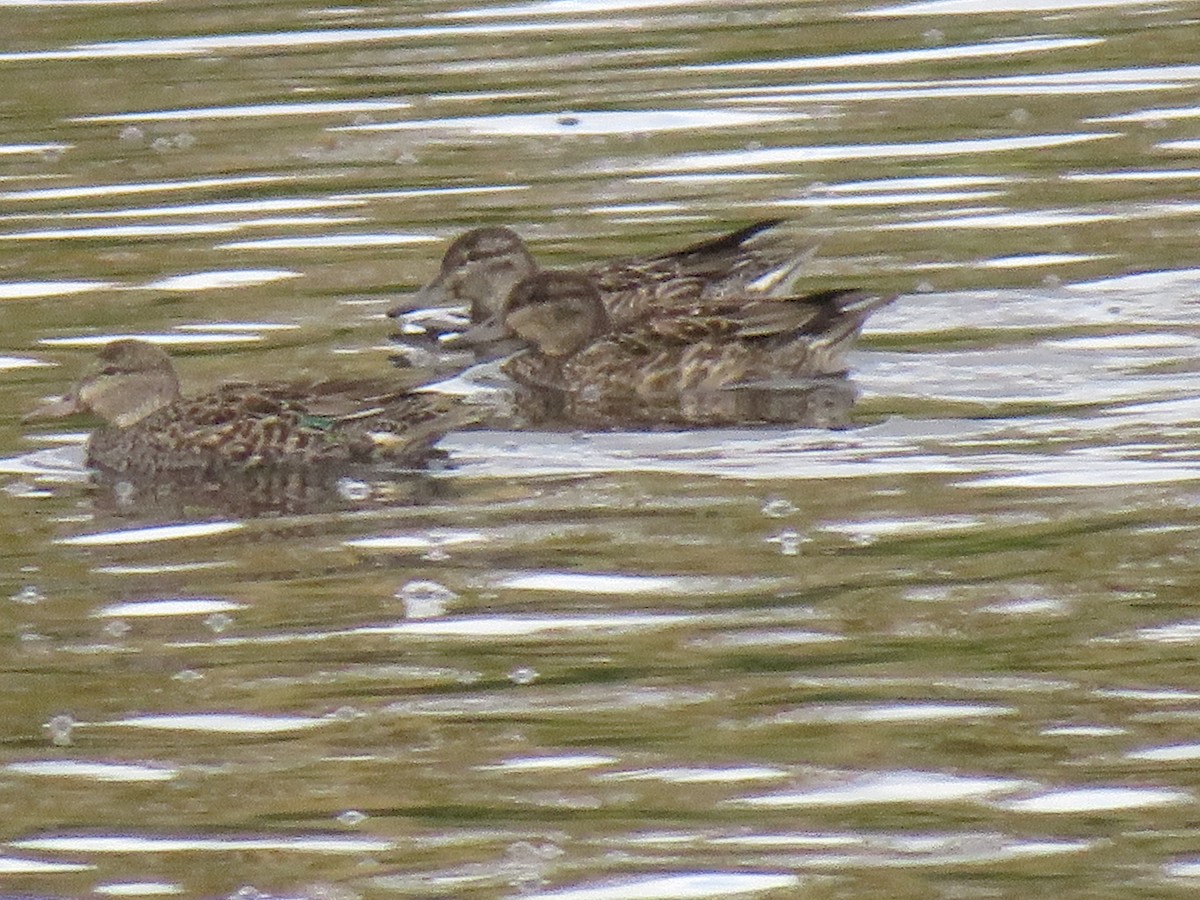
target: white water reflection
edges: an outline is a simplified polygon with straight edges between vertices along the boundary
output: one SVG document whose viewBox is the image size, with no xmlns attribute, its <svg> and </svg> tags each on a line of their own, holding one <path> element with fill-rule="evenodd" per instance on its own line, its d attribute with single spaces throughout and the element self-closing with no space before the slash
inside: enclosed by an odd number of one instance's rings
<svg viewBox="0 0 1200 900">
<path fill-rule="evenodd" d="M 597 594 L 682 593 L 689 590 L 686 580 L 677 578 L 597 573 L 535 572 L 507 576 L 495 582 L 497 587 L 524 590 L 591 593 Z"/>
<path fill-rule="evenodd" d="M 1121 183 L 1139 181 L 1179 180 L 1191 180 L 1200 178 L 1200 169 L 1182 169 L 1138 170 L 1134 169 L 1120 172 L 1075 172 L 1062 174 L 1060 178 L 1065 181 L 1105 183 L 1110 182 Z"/>
<path fill-rule="evenodd" d="M 885 704 L 845 703 L 841 704 L 816 704 L 803 709 L 777 715 L 771 718 L 771 724 L 869 724 L 873 723 L 886 724 L 985 718 L 1013 715 L 1018 711 L 1012 707 L 984 704 L 960 703 L 893 703 Z"/>
<path fill-rule="evenodd" d="M 485 543 L 489 538 L 483 533 L 475 531 L 457 531 L 436 529 L 424 534 L 409 534 L 360 538 L 344 541 L 345 546 L 361 549 L 374 550 L 417 550 L 426 551 L 437 548 Z"/>
<path fill-rule="evenodd" d="M 275 269 L 245 269 L 201 272 L 165 277 L 140 286 L 143 289 L 188 292 L 253 286 L 302 277 L 302 273 L 289 270 Z M 191 326 L 210 328 L 214 327 L 229 328 L 228 322 L 218 326 Z M 259 325 L 255 328 L 265 327 Z"/>
<path fill-rule="evenodd" d="M 1047 38 L 1030 37 L 1021 39 L 965 45 L 930 47 L 907 50 L 891 50 L 818 57 L 807 57 L 709 64 L 683 67 L 685 71 L 764 71 L 787 70 L 842 69 L 854 67 L 896 65 L 962 59 L 974 59 L 992 57 L 1008 57 L 1027 53 L 1044 52 L 1093 46 L 1104 43 L 1104 39 L 1079 37 Z"/>
<path fill-rule="evenodd" d="M 474 767 L 481 771 L 492 771 L 518 773 L 531 772 L 587 770 L 609 765 L 618 761 L 617 757 L 601 754 L 585 754 L 554 756 L 519 757 L 492 764 L 481 765 Z"/>
<path fill-rule="evenodd" d="M 198 215 L 283 212 L 350 207 L 361 207 L 365 201 L 347 197 L 335 198 L 298 197 L 294 198 L 263 198 L 251 200 L 238 200 L 216 201 L 170 206 L 140 207 L 103 210 L 91 210 L 45 213 L 35 216 L 40 220 L 149 218 Z M 31 215 L 6 217 L 10 220 L 30 219 L 35 217 Z"/>
<path fill-rule="evenodd" d="M 95 869 L 96 865 L 73 863 L 63 863 L 19 858 L 7 856 L 0 856 L 0 875 L 30 875 L 81 872 Z"/>
<path fill-rule="evenodd" d="M 130 618 L 191 616 L 238 611 L 247 608 L 245 604 L 230 601 L 207 598 L 172 598 L 154 600 L 138 601 L 108 605 L 96 611 L 93 615 L 103 618 Z"/>
<path fill-rule="evenodd" d="M 218 249 L 293 250 L 406 246 L 440 241 L 438 237 L 425 234 L 391 234 L 374 233 L 370 234 L 319 235 L 305 237 L 279 238 L 268 238 L 228 242 L 216 245 Z"/>
<path fill-rule="evenodd" d="M 788 874 L 701 872 L 672 875 L 645 876 L 617 882 L 607 882 L 599 885 L 525 894 L 525 900 L 701 900 L 705 898 L 721 898 L 798 887 L 801 883 L 799 876 Z"/>
<path fill-rule="evenodd" d="M 251 219 L 233 222 L 200 222 L 181 224 L 148 224 L 49 229 L 20 232 L 0 233 L 0 241 L 53 241 L 74 239 L 95 240 L 117 240 L 186 237 L 229 234 L 252 228 L 295 226 L 327 226 L 359 223 L 362 218 L 317 216 L 298 217 Z"/>
<path fill-rule="evenodd" d="M 289 853 L 352 854 L 382 852 L 395 846 L 391 841 L 358 836 L 338 835 L 239 837 L 212 837 L 200 836 L 172 837 L 130 834 L 109 834 L 93 835 L 81 834 L 71 836 L 49 837 L 11 841 L 10 845 L 24 849 L 74 853 L 142 853 L 146 854 L 206 852 L 278 852 Z"/>
<path fill-rule="evenodd" d="M 0 356 L 0 371 L 4 371 L 22 369 L 44 367 L 49 367 L 53 364 L 44 361 L 20 357 L 16 357 Z"/>
<path fill-rule="evenodd" d="M 75 778 L 98 782 L 150 782 L 169 781 L 179 776 L 179 770 L 171 767 L 100 762 L 81 760 L 34 760 L 32 761 L 11 763 L 5 766 L 5 770 L 16 774 L 33 776 Z"/>
<path fill-rule="evenodd" d="M 259 735 L 279 734 L 301 731 L 331 724 L 329 719 L 293 716 L 222 713 L 206 713 L 184 714 L 171 714 L 136 716 L 102 722 L 91 723 L 93 727 L 120 727 L 150 730 L 196 732 L 214 734 Z"/>
<path fill-rule="evenodd" d="M 117 287 L 116 283 L 101 281 L 27 281 L 25 282 L 14 282 L 0 283 L 0 300 L 8 300 L 31 299 L 56 296 L 67 296 L 94 291 L 109 290 Z"/>
<path fill-rule="evenodd" d="M 756 834 L 712 838 L 712 845 L 742 848 L 746 851 L 760 853 L 803 853 L 800 862 L 805 869 L 841 871 L 865 866 L 878 868 L 980 864 L 1079 853 L 1093 848 L 1095 841 L 1069 839 L 1039 840 L 986 832 L 966 832 L 943 834 L 837 834 L 807 832 Z"/>
<path fill-rule="evenodd" d="M 601 776 L 604 780 L 619 781 L 659 781 L 670 784 L 733 784 L 747 782 L 774 781 L 789 777 L 791 773 L 787 770 L 772 767 L 743 765 L 723 767 L 672 767 L 632 770 L 608 773 Z"/>
<path fill-rule="evenodd" d="M 114 340 L 135 339 L 170 347 L 206 345 L 234 345 L 260 342 L 263 336 L 255 333 L 202 331 L 195 333 L 114 333 L 99 335 L 85 335 L 70 337 L 43 338 L 38 341 L 40 345 L 52 347 L 81 348 L 98 348 Z M 200 326 L 205 329 L 212 326 Z"/>
<path fill-rule="evenodd" d="M 512 5 L 466 9 L 429 14 L 432 19 L 460 19 L 519 18 L 546 15 L 593 15 L 599 13 L 632 10 L 658 10 L 679 7 L 705 7 L 708 0 L 537 0 L 539 1 Z"/>
<path fill-rule="evenodd" d="M 1194 802 L 1194 796 L 1188 792 L 1172 789 L 1109 787 L 1096 787 L 1058 790 L 1027 798 L 1008 800 L 998 804 L 1005 809 L 1016 812 L 1060 814 L 1099 813 L 1160 807 Z"/>
<path fill-rule="evenodd" d="M 504 136 L 589 135 L 620 135 L 706 128 L 720 129 L 780 123 L 809 117 L 802 113 L 731 112 L 715 110 L 683 110 L 658 109 L 649 111 L 585 111 L 556 114 L 523 114 L 415 120 L 333 127 L 327 130 L 339 132 L 420 131 L 464 131 L 472 134 Z"/>
<path fill-rule="evenodd" d="M 427 26 L 419 28 L 372 28 L 309 30 L 237 34 L 218 34 L 171 38 L 153 38 L 80 44 L 60 49 L 23 51 L 0 53 L 0 63 L 23 61 L 128 59 L 199 56 L 232 51 L 310 48 L 402 43 L 418 40 L 438 40 L 451 37 L 474 37 L 516 35 L 530 33 L 539 36 L 550 32 L 569 31 L 599 31 L 628 28 L 630 23 L 618 20 L 581 21 L 497 24 L 475 24 L 463 26 Z"/>
<path fill-rule="evenodd" d="M 142 182 L 102 185 L 85 185 L 66 187 L 40 188 L 0 192 L 0 200 L 17 201 L 46 201 L 123 196 L 150 193 L 170 193 L 182 191 L 203 191 L 215 188 L 238 188 L 309 179 L 319 177 L 314 175 L 262 175 L 183 179 L 176 181 Z"/>
<path fill-rule="evenodd" d="M 634 164 L 632 170 L 638 172 L 697 171 L 748 166 L 783 165 L 811 162 L 863 159 L 917 158 L 1008 152 L 1079 144 L 1119 136 L 1114 133 L 1083 133 L 942 141 L 877 144 L 789 147 L 779 147 L 757 150 L 687 154 L 646 163 Z"/>
<path fill-rule="evenodd" d="M 1067 210 L 1027 210 L 1019 212 L 1002 212 L 943 217 L 934 219 L 924 219 L 906 222 L 892 222 L 879 227 L 886 230 L 959 229 L 1037 228 L 1059 228 L 1067 226 L 1116 221 L 1123 217 L 1115 213 L 1080 212 Z"/>
<path fill-rule="evenodd" d="M 781 84 L 727 88 L 704 88 L 687 91 L 688 96 L 735 98 L 739 104 L 797 104 L 934 99 L 963 99 L 989 97 L 1087 96 L 1192 89 L 1200 76 L 1200 66 L 1165 66 L 1121 69 L 1079 70 L 1040 74 L 941 79 L 937 80 L 915 79 L 888 81 L 844 82 Z"/>
<path fill-rule="evenodd" d="M 89 547 L 138 545 L 166 541 L 186 540 L 221 535 L 244 528 L 243 522 L 221 522 L 188 523 L 160 526 L 146 527 L 94 533 L 56 539 L 55 543 L 63 545 Z"/>
<path fill-rule="evenodd" d="M 306 115 L 351 114 L 378 112 L 389 112 L 410 108 L 412 103 L 402 100 L 365 100 L 361 101 L 339 101 L 276 103 L 218 107 L 194 108 L 82 116 L 67 120 L 74 122 L 137 122 L 209 120 L 234 119 Z"/>
<path fill-rule="evenodd" d="M 928 772 L 883 772 L 865 774 L 842 781 L 809 789 L 741 798 L 725 802 L 733 805 L 760 808 L 789 808 L 854 806 L 899 803 L 915 804 L 978 801 L 1000 794 L 1013 792 L 1025 785 L 1021 780 L 995 777 L 974 777 Z"/>
<path fill-rule="evenodd" d="M 1152 747 L 1128 752 L 1125 757 L 1131 760 L 1157 762 L 1192 762 L 1200 759 L 1200 744 L 1180 744 L 1158 747 Z"/>
<path fill-rule="evenodd" d="M 622 631 L 669 627 L 697 621 L 697 617 L 685 615 L 642 613 L 589 616 L 574 615 L 468 616 L 402 622 L 387 626 L 374 626 L 357 629 L 355 634 L 404 635 L 494 639 L 558 633 L 578 634 L 589 633 L 599 637 Z"/>
<path fill-rule="evenodd" d="M 1183 0 L 1093 0 L 998 0 L 994 3 L 987 0 L 928 0 L 924 2 L 910 3 L 873 9 L 849 14 L 860 17 L 924 16 L 955 15 L 994 15 L 1000 13 L 1055 12 L 1064 10 L 1122 8 L 1144 6 L 1162 6 L 1185 1 Z"/>
<path fill-rule="evenodd" d="M 116 882 L 96 885 L 93 889 L 94 893 L 104 896 L 126 897 L 168 896 L 185 893 L 183 886 L 176 883 L 166 882 L 138 881 L 136 882 Z"/>
<path fill-rule="evenodd" d="M 0 156 L 28 154 L 58 154 L 70 149 L 75 145 L 64 143 L 42 143 L 38 144 L 0 144 Z"/>
</svg>

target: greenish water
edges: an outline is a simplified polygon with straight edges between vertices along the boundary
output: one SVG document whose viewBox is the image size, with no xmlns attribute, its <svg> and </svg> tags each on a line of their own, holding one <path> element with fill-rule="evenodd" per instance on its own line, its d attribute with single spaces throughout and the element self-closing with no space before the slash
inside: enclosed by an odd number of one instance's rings
<svg viewBox="0 0 1200 900">
<path fill-rule="evenodd" d="M 45 896 L 538 897 L 542 898 L 1192 896 L 1199 870 L 1198 488 L 1197 399 L 1197 3 L 716 4 L 648 1 L 506 6 L 97 3 L 9 4 L 0 49 L 0 423 L 3 610 L 0 893 Z M 449 468 L 409 484 L 347 486 L 368 495 L 335 512 L 258 517 L 117 501 L 90 488 L 71 459 L 79 440 L 19 421 L 40 396 L 60 392 L 107 336 L 139 333 L 167 341 L 193 390 L 227 379 L 394 372 L 387 307 L 432 276 L 447 238 L 483 222 L 513 225 L 551 265 L 668 248 L 770 215 L 821 247 L 802 284 L 901 292 L 901 301 L 873 317 L 852 364 L 860 395 L 854 428 L 842 431 L 751 429 L 643 434 L 472 432 L 446 437 Z"/>
</svg>

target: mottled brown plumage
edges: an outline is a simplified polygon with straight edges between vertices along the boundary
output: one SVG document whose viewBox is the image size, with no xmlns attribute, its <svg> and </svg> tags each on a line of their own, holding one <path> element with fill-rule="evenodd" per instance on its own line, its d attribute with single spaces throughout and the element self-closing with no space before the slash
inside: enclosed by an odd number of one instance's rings
<svg viewBox="0 0 1200 900">
<path fill-rule="evenodd" d="M 108 423 L 92 433 L 88 443 L 87 464 L 106 473 L 146 478 L 175 477 L 216 478 L 224 474 L 287 468 L 329 468 L 381 463 L 408 468 L 423 464 L 432 453 L 432 444 L 448 430 L 471 419 L 448 398 L 396 390 L 378 381 L 333 381 L 308 383 L 228 384 L 200 396 L 183 398 L 169 357 L 159 346 L 128 339 L 111 342 L 101 350 L 95 363 L 64 398 L 45 404 L 26 418 L 60 417 L 77 412 L 93 412 Z"/>
<path fill-rule="evenodd" d="M 782 220 L 762 220 L 747 227 L 664 254 L 618 259 L 583 267 L 578 271 L 593 282 L 611 319 L 618 325 L 655 305 L 746 294 L 777 295 L 786 291 L 800 266 L 812 256 L 813 246 L 798 244 L 788 234 L 763 234 Z M 409 300 L 389 313 L 396 316 L 418 307 L 461 305 L 467 308 L 475 325 L 499 315 L 505 297 L 517 283 L 540 270 L 522 239 L 511 228 L 487 227 L 469 231 L 455 239 L 445 253 L 438 275 Z"/>
<path fill-rule="evenodd" d="M 655 307 L 618 327 L 611 321 L 593 281 L 580 273 L 545 271 L 516 285 L 506 302 L 505 327 L 529 346 L 506 362 L 503 370 L 527 392 L 547 392 L 554 400 L 536 404 L 574 424 L 597 426 L 644 422 L 691 424 L 732 424 L 737 408 L 725 395 L 742 386 L 834 378 L 845 374 L 845 358 L 868 315 L 895 299 L 846 290 L 834 290 L 783 299 L 728 297 Z"/>
</svg>

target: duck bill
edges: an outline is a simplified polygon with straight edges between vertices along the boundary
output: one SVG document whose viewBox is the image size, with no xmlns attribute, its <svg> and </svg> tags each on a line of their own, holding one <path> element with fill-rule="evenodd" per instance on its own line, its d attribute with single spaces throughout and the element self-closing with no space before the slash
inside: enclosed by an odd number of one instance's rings
<svg viewBox="0 0 1200 900">
<path fill-rule="evenodd" d="M 488 346 L 512 336 L 502 322 L 494 318 L 477 324 L 458 334 L 448 338 L 443 342 L 445 346 L 457 348 Z"/>
<path fill-rule="evenodd" d="M 389 317 L 396 318 L 420 309 L 425 309 L 450 305 L 451 301 L 447 296 L 440 279 L 435 279 L 396 304 L 386 312 Z"/>
<path fill-rule="evenodd" d="M 66 418 L 80 412 L 84 411 L 76 395 L 67 395 L 59 397 L 45 399 L 36 407 L 21 418 L 23 422 Z"/>
<path fill-rule="evenodd" d="M 529 346 L 528 342 L 515 335 L 496 317 L 475 325 L 460 333 L 446 338 L 442 342 L 442 347 L 447 349 L 472 351 L 478 361 L 488 361 L 512 354 Z"/>
</svg>

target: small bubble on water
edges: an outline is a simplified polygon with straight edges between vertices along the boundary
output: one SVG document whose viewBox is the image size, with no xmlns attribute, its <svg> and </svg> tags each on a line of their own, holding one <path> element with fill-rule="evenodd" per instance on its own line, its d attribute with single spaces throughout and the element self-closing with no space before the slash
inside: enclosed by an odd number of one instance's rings
<svg viewBox="0 0 1200 900">
<path fill-rule="evenodd" d="M 1054 288 L 1061 287 L 1062 283 L 1061 279 L 1059 276 L 1052 274 L 1045 275 L 1042 280 L 1042 284 L 1047 287 Z"/>
<path fill-rule="evenodd" d="M 173 143 L 171 139 L 167 137 L 158 137 L 153 140 L 150 145 L 152 149 L 158 152 L 167 152 L 173 148 Z"/>
<path fill-rule="evenodd" d="M 944 32 L 936 28 L 932 28 L 925 31 L 922 36 L 927 45 L 932 45 L 941 44 L 945 38 Z"/>
<path fill-rule="evenodd" d="M 219 634 L 224 632 L 232 625 L 233 621 L 232 617 L 224 613 L 214 613 L 204 618 L 204 624 L 213 632 Z"/>
<path fill-rule="evenodd" d="M 767 539 L 767 543 L 776 543 L 779 545 L 780 553 L 785 556 L 795 556 L 799 555 L 801 545 L 806 539 L 798 532 L 792 529 L 786 529 Z"/>
<path fill-rule="evenodd" d="M 920 281 L 914 288 L 914 292 L 924 294 L 933 293 L 936 289 L 932 283 L 928 281 Z"/>
<path fill-rule="evenodd" d="M 23 629 L 18 632 L 17 637 L 22 650 L 28 653 L 44 653 L 48 651 L 49 647 L 49 639 L 41 633 L 33 630 L 25 630 Z"/>
<path fill-rule="evenodd" d="M 188 683 L 198 681 L 204 677 L 202 673 L 192 669 L 185 669 L 176 673 L 172 676 L 172 680 L 184 683 Z"/>
<path fill-rule="evenodd" d="M 37 588 L 31 585 L 26 585 L 12 595 L 10 599 L 15 602 L 27 605 L 34 605 L 46 599 L 44 594 Z"/>
<path fill-rule="evenodd" d="M 347 477 L 343 477 L 338 480 L 336 484 L 337 493 L 344 499 L 351 501 L 362 501 L 368 499 L 371 494 L 371 487 L 369 483 L 364 481 Z"/>
<path fill-rule="evenodd" d="M 763 149 L 764 144 L 760 141 L 749 141 L 744 146 L 744 151 L 753 152 Z"/>
<path fill-rule="evenodd" d="M 509 883 L 515 886 L 531 887 L 544 883 L 548 862 L 564 854 L 562 849 L 552 844 L 539 845 L 526 841 L 518 841 L 506 848 L 504 864 L 508 872 Z"/>
<path fill-rule="evenodd" d="M 528 685 L 533 683 L 540 677 L 540 673 L 531 667 L 521 666 L 513 669 L 508 673 L 509 680 L 518 685 Z"/>
<path fill-rule="evenodd" d="M 444 562 L 450 558 L 449 552 L 440 547 L 434 547 L 421 555 L 420 559 L 431 562 Z"/>
<path fill-rule="evenodd" d="M 1009 121 L 1015 124 L 1021 125 L 1026 124 L 1032 119 L 1032 114 L 1027 110 L 1023 108 L 1018 108 L 1011 111 L 1008 116 Z"/>
<path fill-rule="evenodd" d="M 352 827 L 359 825 L 368 819 L 367 814 L 357 810 L 348 810 L 341 813 L 336 817 L 338 822 L 343 825 Z"/>
<path fill-rule="evenodd" d="M 128 143 L 140 143 L 144 142 L 146 135 L 142 128 L 134 125 L 128 125 L 120 130 L 118 137 L 121 142 Z"/>
<path fill-rule="evenodd" d="M 454 591 L 437 582 L 429 580 L 415 580 L 407 583 L 397 592 L 396 597 L 404 603 L 406 619 L 426 619 L 445 615 L 448 605 L 459 597 Z"/>
<path fill-rule="evenodd" d="M 269 900 L 271 895 L 252 886 L 247 885 L 239 888 L 229 895 L 229 900 Z"/>
<path fill-rule="evenodd" d="M 352 721 L 363 718 L 366 715 L 362 711 L 355 707 L 347 705 L 338 708 L 332 713 L 331 718 L 341 721 Z"/>
<path fill-rule="evenodd" d="M 102 630 L 107 635 L 114 638 L 122 638 L 132 630 L 132 626 L 127 622 L 121 619 L 114 619 L 105 624 Z"/>
<path fill-rule="evenodd" d="M 179 149 L 188 149 L 195 145 L 197 139 L 190 133 L 185 132 L 176 135 L 173 141 L 175 147 Z"/>
<path fill-rule="evenodd" d="M 788 500 L 781 498 L 770 498 L 762 505 L 762 514 L 767 517 L 772 518 L 783 518 L 793 514 L 797 511 L 797 507 Z"/>
<path fill-rule="evenodd" d="M 76 722 L 70 715 L 59 715 L 51 718 L 44 727 L 53 745 L 58 746 L 68 746 L 72 744 L 72 732 Z"/>
</svg>

